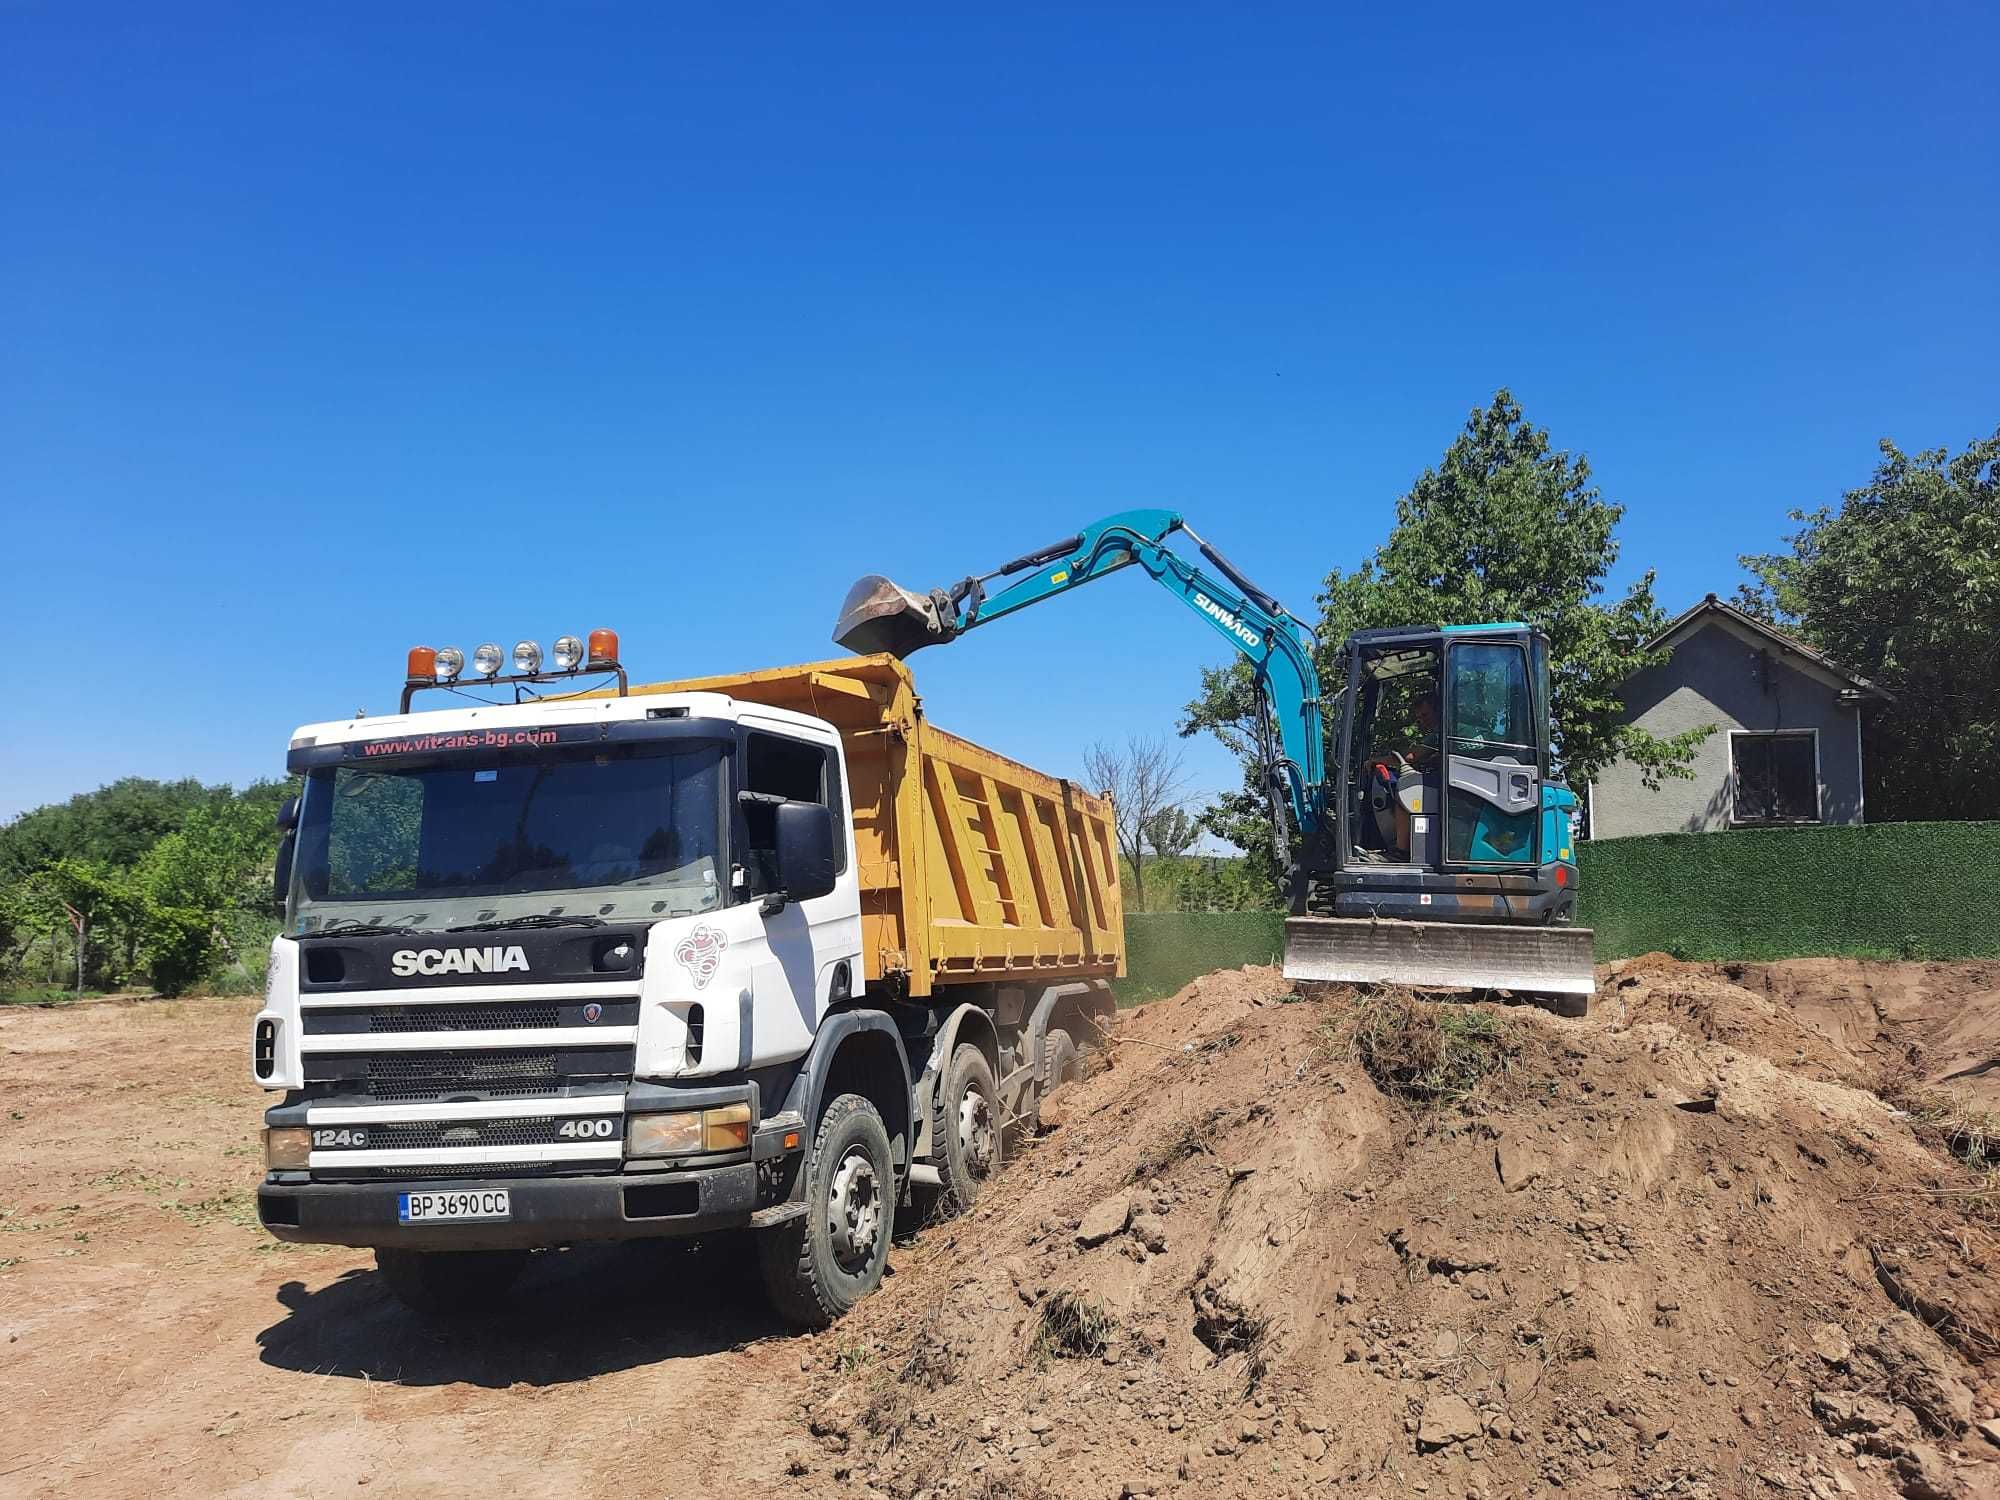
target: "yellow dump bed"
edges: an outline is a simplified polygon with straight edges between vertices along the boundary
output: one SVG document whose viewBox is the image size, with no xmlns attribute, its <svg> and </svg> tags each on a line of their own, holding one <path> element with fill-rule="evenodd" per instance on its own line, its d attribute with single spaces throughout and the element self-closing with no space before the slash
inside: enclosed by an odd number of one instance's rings
<svg viewBox="0 0 2000 1500">
<path fill-rule="evenodd" d="M 892 655 L 872 655 L 631 688 L 633 694 L 705 691 L 812 715 L 836 726 L 845 748 L 861 890 L 864 961 L 869 982 L 902 981 L 913 997 L 953 983 L 1055 981 L 1125 973 L 1124 937 L 1111 803 L 1066 780 L 1052 778 L 938 729 L 926 720 L 908 668 Z"/>
</svg>

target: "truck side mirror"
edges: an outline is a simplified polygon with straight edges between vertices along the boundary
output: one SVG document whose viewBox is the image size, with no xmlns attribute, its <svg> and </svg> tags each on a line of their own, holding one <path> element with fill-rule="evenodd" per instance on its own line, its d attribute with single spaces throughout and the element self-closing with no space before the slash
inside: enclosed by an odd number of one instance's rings
<svg viewBox="0 0 2000 1500">
<path fill-rule="evenodd" d="M 287 797 L 276 813 L 276 825 L 280 832 L 273 877 L 273 904 L 281 915 L 285 906 L 293 868 L 300 803 L 298 797 Z"/>
<path fill-rule="evenodd" d="M 832 811 L 821 803 L 786 801 L 775 808 L 777 878 L 785 898 L 798 901 L 830 894 L 835 884 L 835 833 Z"/>
</svg>

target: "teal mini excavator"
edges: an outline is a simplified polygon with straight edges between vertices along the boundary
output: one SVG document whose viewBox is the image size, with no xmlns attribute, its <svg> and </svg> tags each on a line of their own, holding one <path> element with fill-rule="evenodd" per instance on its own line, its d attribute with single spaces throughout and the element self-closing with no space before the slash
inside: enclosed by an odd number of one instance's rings
<svg viewBox="0 0 2000 1500">
<path fill-rule="evenodd" d="M 1312 631 L 1169 510 L 1133 510 L 1106 517 L 1070 536 L 948 588 L 918 594 L 874 574 L 849 591 L 833 636 L 844 649 L 905 657 L 1132 566 L 1141 570 L 1187 605 L 1249 662 L 1259 694 L 1255 744 L 1290 907 L 1284 973 L 1295 980 L 1503 992 L 1581 1015 L 1593 990 L 1591 932 L 1571 925 L 1579 886 L 1571 823 L 1576 797 L 1551 770 L 1548 641 L 1520 622 L 1358 631 L 1343 644 L 1336 735 L 1328 740 Z M 1177 531 L 1194 543 L 1213 574 L 1165 545 Z"/>
</svg>

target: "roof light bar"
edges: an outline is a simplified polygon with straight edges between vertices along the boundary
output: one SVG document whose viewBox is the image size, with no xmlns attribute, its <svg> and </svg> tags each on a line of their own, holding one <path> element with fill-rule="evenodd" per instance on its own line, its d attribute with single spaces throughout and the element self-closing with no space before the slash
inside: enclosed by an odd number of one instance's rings
<svg viewBox="0 0 2000 1500">
<path fill-rule="evenodd" d="M 554 639 L 551 666 L 545 671 L 542 647 L 533 638 L 516 641 L 511 653 L 514 674 L 501 675 L 510 656 L 494 641 L 481 642 L 469 655 L 456 647 L 413 646 L 409 651 L 401 711 L 408 714 L 414 692 L 427 687 L 449 687 L 459 682 L 469 666 L 473 681 L 486 686 L 515 685 L 517 702 L 522 701 L 520 684 L 549 682 L 583 673 L 616 674 L 618 697 L 628 694 L 628 677 L 619 659 L 619 638 L 615 631 L 601 628 L 591 631 L 586 639 L 568 633 Z"/>
</svg>

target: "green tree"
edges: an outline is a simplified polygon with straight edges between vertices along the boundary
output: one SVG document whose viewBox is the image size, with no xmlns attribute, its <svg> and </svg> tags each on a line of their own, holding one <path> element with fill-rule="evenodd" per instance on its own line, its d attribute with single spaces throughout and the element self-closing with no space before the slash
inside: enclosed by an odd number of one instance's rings
<svg viewBox="0 0 2000 1500">
<path fill-rule="evenodd" d="M 1199 822 L 1177 803 L 1163 809 L 1148 821 L 1145 830 L 1146 841 L 1159 859 L 1170 860 L 1185 855 L 1199 837 L 1201 830 Z"/>
<path fill-rule="evenodd" d="M 1863 720 L 1867 806 L 1871 820 L 2000 818 L 2000 651 L 1996 651 L 1996 622 L 2000 622 L 2000 428 L 1954 457 L 1942 448 L 1907 455 L 1885 438 L 1871 483 L 1847 493 L 1840 506 L 1791 513 L 1801 528 L 1788 539 L 1790 551 L 1742 557 L 1754 580 L 1737 594 L 1740 605 L 1803 636 L 1833 659 L 1884 687 L 1895 700 L 1870 710 Z"/>
<path fill-rule="evenodd" d="M 221 960 L 235 956 L 231 935 L 235 919 L 261 902 L 262 882 L 272 855 L 269 824 L 255 803 L 240 799 L 213 807 L 196 807 L 179 828 L 158 840 L 141 861 L 136 880 L 145 902 L 144 952 L 151 981 L 162 993 L 177 994 L 212 975 Z"/>
<path fill-rule="evenodd" d="M 115 932 L 120 924 L 134 920 L 139 910 L 139 896 L 127 875 L 97 860 L 63 856 L 51 862 L 14 887 L 13 906 L 29 921 L 42 930 L 65 933 L 74 943 L 75 990 L 80 996 L 91 973 L 93 942 L 103 951 L 107 932 Z"/>
<path fill-rule="evenodd" d="M 1622 683 L 1635 671 L 1665 659 L 1645 646 L 1664 624 L 1649 570 L 1620 595 L 1607 596 L 1606 581 L 1620 551 L 1615 531 L 1625 508 L 1602 498 L 1585 457 L 1553 449 L 1546 430 L 1529 425 L 1512 395 L 1503 388 L 1487 408 L 1475 410 L 1436 466 L 1425 470 L 1397 504 L 1397 522 L 1388 539 L 1357 570 L 1330 570 L 1319 598 L 1319 669 L 1331 702 L 1342 643 L 1354 630 L 1390 626 L 1520 620 L 1542 628 L 1549 637 L 1553 729 L 1557 766 L 1572 782 L 1586 782 L 1618 758 L 1634 762 L 1649 787 L 1668 776 L 1689 777 L 1692 757 L 1707 727 L 1664 740 L 1623 721 Z M 1246 786 L 1217 800 L 1205 816 L 1210 828 L 1267 863 L 1275 856 L 1250 748 L 1255 699 L 1246 667 L 1204 671 L 1201 692 L 1185 711 L 1181 733 L 1211 732 L 1246 760 Z"/>
<path fill-rule="evenodd" d="M 115 986 L 145 965 L 158 988 L 178 989 L 215 974 L 221 960 L 240 954 L 253 980 L 257 962 L 247 936 L 270 925 L 263 908 L 264 883 L 275 848 L 274 812 L 282 798 L 297 791 L 297 782 L 259 782 L 236 793 L 228 787 L 127 778 L 86 794 L 33 810 L 0 827 L 0 982 L 22 975 L 33 949 L 50 978 L 76 961 L 76 942 L 68 908 L 86 912 L 83 982 Z"/>
</svg>

